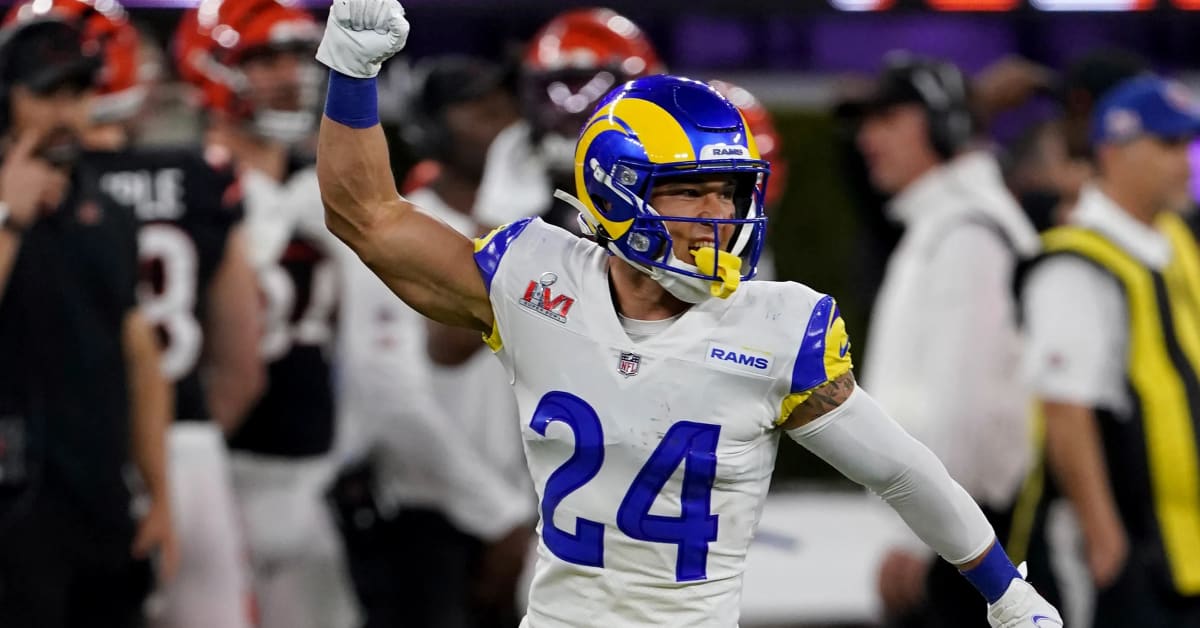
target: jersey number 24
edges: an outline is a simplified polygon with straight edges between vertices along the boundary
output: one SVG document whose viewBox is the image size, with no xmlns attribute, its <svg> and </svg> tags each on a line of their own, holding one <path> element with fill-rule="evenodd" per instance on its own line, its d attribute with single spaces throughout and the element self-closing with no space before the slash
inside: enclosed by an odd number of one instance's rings
<svg viewBox="0 0 1200 628">
<path fill-rule="evenodd" d="M 632 539 L 677 545 L 676 581 L 705 580 L 709 542 L 717 540 L 718 516 L 710 512 L 711 493 L 717 467 L 716 450 L 721 426 L 680 420 L 672 425 L 633 481 L 618 509 L 616 519 L 618 528 Z M 546 547 L 559 558 L 572 563 L 597 567 L 604 567 L 604 524 L 582 518 L 577 519 L 574 532 L 558 529 L 554 523 L 554 511 L 568 495 L 581 488 L 599 472 L 604 460 L 604 442 L 602 426 L 596 411 L 585 401 L 567 392 L 553 391 L 541 398 L 529 427 L 544 437 L 549 424 L 556 421 L 564 423 L 573 431 L 574 454 L 548 477 L 541 502 L 542 534 Z M 680 516 L 650 515 L 652 505 L 680 464 L 684 464 Z"/>
</svg>

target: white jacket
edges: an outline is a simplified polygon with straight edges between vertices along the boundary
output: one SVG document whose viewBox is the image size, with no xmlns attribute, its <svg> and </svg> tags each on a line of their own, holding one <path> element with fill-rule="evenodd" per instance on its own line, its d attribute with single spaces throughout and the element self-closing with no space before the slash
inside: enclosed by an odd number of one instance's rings
<svg viewBox="0 0 1200 628">
<path fill-rule="evenodd" d="M 1022 339 L 1018 330 L 1018 307 L 1013 283 L 1018 257 L 1034 256 L 1041 245 L 1036 232 L 1004 185 L 996 159 L 987 152 L 967 153 L 921 177 L 893 200 L 889 207 L 892 217 L 904 223 L 906 231 L 891 259 L 876 303 L 864 364 L 863 385 L 899 423 L 938 455 L 953 476 L 978 502 L 999 510 L 1010 506 L 1031 463 L 1030 413 L 1032 400 L 1021 374 Z"/>
</svg>

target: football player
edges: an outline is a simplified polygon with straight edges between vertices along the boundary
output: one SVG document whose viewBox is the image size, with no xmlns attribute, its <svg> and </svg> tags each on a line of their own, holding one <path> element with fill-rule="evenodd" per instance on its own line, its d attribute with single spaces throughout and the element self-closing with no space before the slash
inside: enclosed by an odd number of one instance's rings
<svg viewBox="0 0 1200 628">
<path fill-rule="evenodd" d="M 137 234 L 134 213 L 102 194 L 98 180 L 105 156 L 80 151 L 80 138 L 87 128 L 101 61 L 74 21 L 49 18 L 8 24 L 0 30 L 0 312 L 0 427 L 2 437 L 0 492 L 0 625 L 12 628 L 57 628 L 76 625 L 119 627 L 140 625 L 142 603 L 151 583 L 150 559 L 156 558 L 163 578 L 169 578 L 177 562 L 165 449 L 172 400 L 171 387 L 160 371 L 160 351 L 151 326 L 137 306 Z M 131 509 L 131 479 L 140 480 L 139 508 Z"/>
<path fill-rule="evenodd" d="M 256 285 L 240 230 L 241 206 L 236 182 L 228 164 L 213 164 L 193 149 L 132 149 L 129 132 L 147 92 L 139 74 L 141 59 L 138 34 L 119 3 L 82 0 L 55 0 L 14 5 L 5 20 L 11 22 L 57 19 L 76 23 L 102 62 L 90 125 L 82 137 L 87 148 L 97 152 L 94 169 L 100 192 L 138 217 L 140 280 L 138 294 L 143 315 L 156 328 L 162 347 L 161 371 L 175 387 L 175 420 L 168 432 L 168 467 L 174 518 L 180 546 L 180 571 L 162 591 L 164 604 L 156 618 L 164 625 L 182 628 L 220 625 L 237 628 L 248 625 L 243 547 L 234 508 L 227 453 L 221 429 L 230 430 L 242 418 L 262 388 L 262 364 L 255 349 L 259 333 Z"/>
<path fill-rule="evenodd" d="M 572 188 L 574 140 L 598 100 L 613 87 L 632 79 L 665 71 L 649 38 L 630 19 L 604 7 L 567 10 L 544 25 L 527 44 L 520 63 L 518 87 L 522 119 L 506 127 L 491 144 L 474 208 L 475 219 L 490 228 L 528 216 L 539 215 L 549 222 L 570 229 L 578 229 L 577 212 L 568 204 L 556 201 L 552 195 L 554 187 Z"/>
<path fill-rule="evenodd" d="M 431 319 L 479 330 L 510 374 L 518 398 L 527 459 L 540 502 L 538 562 L 524 625 L 534 628 L 561 626 L 736 626 L 745 556 L 764 502 L 780 433 L 786 433 L 852 479 L 879 493 L 924 541 L 960 570 L 988 601 L 991 625 L 1005 628 L 1062 626 L 1057 611 L 1039 596 L 1008 558 L 980 510 L 931 453 L 904 432 L 854 383 L 845 326 L 833 299 L 796 283 L 742 282 L 753 276 L 766 229 L 761 200 L 769 171 L 736 108 L 703 82 L 658 75 L 628 82 L 606 95 L 584 127 L 575 150 L 576 198 L 561 192 L 558 197 L 577 206 L 594 242 L 530 218 L 511 223 L 475 243 L 401 199 L 390 176 L 386 143 L 378 121 L 374 80 L 382 62 L 403 47 L 409 27 L 396 0 L 335 0 L 317 58 L 332 69 L 318 152 L 318 173 L 328 224 L 398 296 Z"/>
<path fill-rule="evenodd" d="M 234 488 L 249 552 L 252 585 L 263 628 L 344 628 L 354 625 L 358 615 L 343 557 L 341 543 L 323 495 L 335 471 L 332 452 L 336 414 L 332 370 L 344 248 L 322 228 L 315 176 L 304 148 L 314 133 L 320 85 L 319 70 L 310 57 L 321 31 L 310 13 L 276 0 L 210 1 L 184 14 L 176 32 L 173 51 L 180 76 L 197 89 L 207 118 L 205 152 L 229 159 L 237 172 L 244 199 L 246 237 L 264 306 L 261 342 L 256 343 L 267 372 L 265 391 L 229 437 Z"/>
</svg>

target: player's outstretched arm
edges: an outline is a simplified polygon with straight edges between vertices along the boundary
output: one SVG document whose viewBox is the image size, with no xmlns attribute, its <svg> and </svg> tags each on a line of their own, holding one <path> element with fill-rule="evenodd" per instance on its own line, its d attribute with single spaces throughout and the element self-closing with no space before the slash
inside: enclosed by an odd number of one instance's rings
<svg viewBox="0 0 1200 628">
<path fill-rule="evenodd" d="M 447 324 L 491 331 L 492 314 L 485 285 L 475 265 L 471 241 L 435 219 L 419 211 L 398 195 L 390 168 L 386 141 L 378 120 L 375 79 L 381 64 L 404 46 L 409 27 L 400 4 L 394 0 L 335 0 L 316 58 L 332 70 L 326 107 L 319 134 L 317 172 L 329 229 L 352 248 L 369 267 L 403 300 L 426 316 Z"/>
<path fill-rule="evenodd" d="M 791 437 L 850 479 L 871 489 L 889 504 L 927 545 L 956 566 L 989 602 L 989 621 L 994 628 L 1046 628 L 1063 626 L 1058 612 L 1032 589 L 996 540 L 994 531 L 973 499 L 951 478 L 943 465 L 929 450 L 902 429 L 857 384 L 849 371 L 821 386 L 791 412 L 783 427 Z"/>
</svg>

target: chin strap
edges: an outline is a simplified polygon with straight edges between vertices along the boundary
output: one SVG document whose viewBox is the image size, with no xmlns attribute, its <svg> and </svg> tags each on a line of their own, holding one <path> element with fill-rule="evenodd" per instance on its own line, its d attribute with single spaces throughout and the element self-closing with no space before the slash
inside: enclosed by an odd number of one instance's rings
<svg viewBox="0 0 1200 628">
<path fill-rule="evenodd" d="M 725 251 L 718 251 L 709 247 L 702 247 L 692 253 L 698 265 L 692 266 L 681 261 L 671 253 L 667 262 L 671 267 L 684 271 L 716 275 L 720 280 L 710 280 L 686 275 L 647 265 L 627 258 L 619 248 L 609 243 L 602 243 L 612 253 L 655 280 L 674 296 L 685 302 L 695 304 L 703 301 L 710 296 L 724 299 L 732 295 L 740 285 L 742 260 L 737 256 Z M 579 219 L 582 232 L 586 235 L 596 235 L 597 227 L 592 223 L 587 209 L 576 197 L 562 190 L 556 190 L 554 196 L 572 206 L 580 212 Z"/>
<path fill-rule="evenodd" d="M 709 286 L 712 296 L 724 299 L 732 295 L 740 285 L 741 267 L 741 258 L 727 251 L 718 251 L 711 247 L 702 247 L 692 251 L 697 267 L 701 273 L 714 274 L 719 277 L 721 281 L 711 281 Z"/>
<path fill-rule="evenodd" d="M 571 194 L 560 189 L 555 189 L 553 196 L 574 208 L 578 212 L 577 219 L 578 223 L 583 234 L 589 236 L 596 236 L 596 230 L 590 220 L 590 216 L 589 211 L 578 198 Z"/>
</svg>

